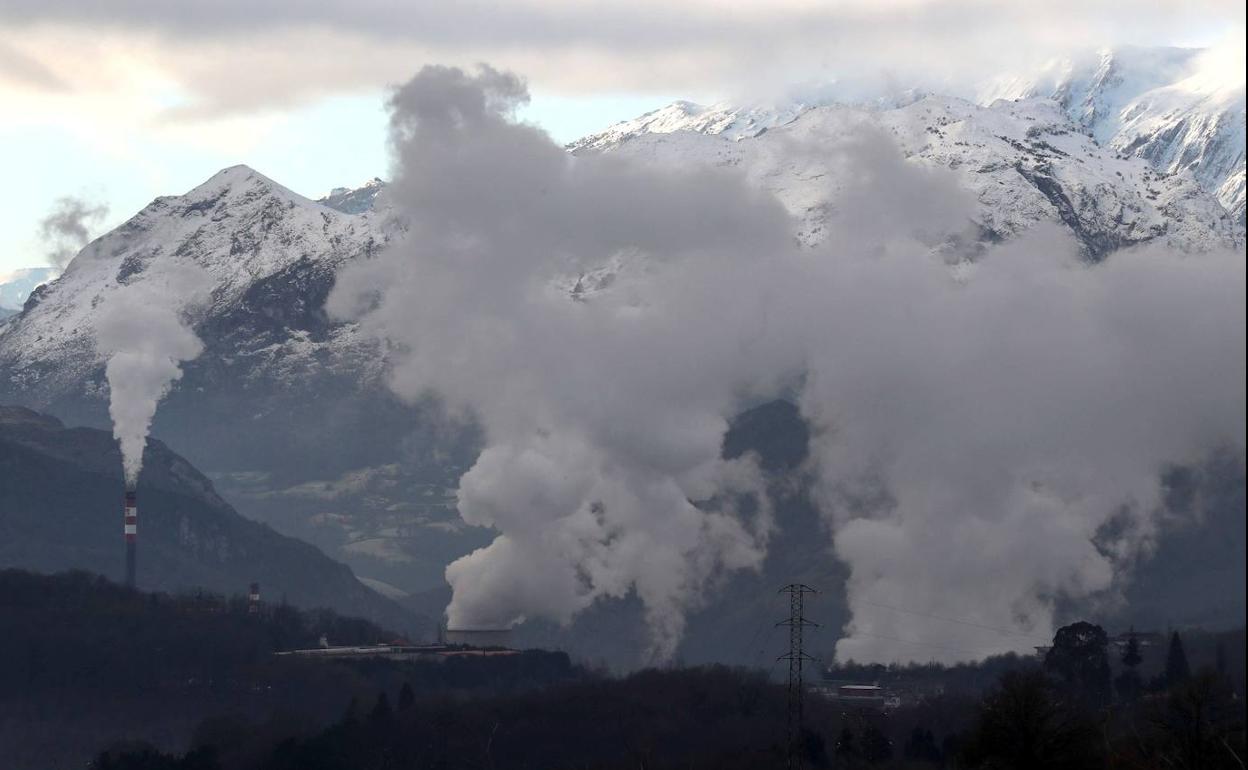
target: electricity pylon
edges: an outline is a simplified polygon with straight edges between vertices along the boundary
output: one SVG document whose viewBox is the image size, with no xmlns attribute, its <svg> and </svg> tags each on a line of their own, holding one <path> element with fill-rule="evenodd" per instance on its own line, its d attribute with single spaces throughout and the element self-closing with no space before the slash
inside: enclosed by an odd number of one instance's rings
<svg viewBox="0 0 1248 770">
<path fill-rule="evenodd" d="M 805 661 L 814 659 L 803 651 L 803 628 L 808 627 L 817 627 L 818 624 L 804 618 L 804 595 L 818 593 L 815 589 L 800 583 L 793 583 L 782 587 L 778 593 L 788 593 L 790 598 L 790 615 L 788 619 L 780 622 L 776 626 L 788 626 L 790 634 L 789 652 L 776 660 L 787 660 L 789 664 L 788 683 L 788 710 L 787 717 L 788 739 L 788 770 L 800 770 L 802 763 L 800 741 L 803 719 L 803 666 Z"/>
</svg>

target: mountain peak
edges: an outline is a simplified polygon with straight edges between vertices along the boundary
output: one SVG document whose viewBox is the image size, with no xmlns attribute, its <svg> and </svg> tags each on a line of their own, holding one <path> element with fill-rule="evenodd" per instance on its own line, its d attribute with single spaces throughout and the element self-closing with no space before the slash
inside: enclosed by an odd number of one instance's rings
<svg viewBox="0 0 1248 770">
<path fill-rule="evenodd" d="M 222 169 L 186 193 L 182 198 L 194 202 L 218 201 L 228 197 L 232 200 L 239 198 L 252 199 L 271 195 L 297 202 L 311 202 L 304 197 L 279 184 L 263 174 L 244 164 L 239 164 Z"/>
</svg>

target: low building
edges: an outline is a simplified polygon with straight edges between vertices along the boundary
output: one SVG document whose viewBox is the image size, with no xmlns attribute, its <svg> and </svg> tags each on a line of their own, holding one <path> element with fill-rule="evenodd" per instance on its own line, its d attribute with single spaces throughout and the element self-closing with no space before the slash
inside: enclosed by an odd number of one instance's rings
<svg viewBox="0 0 1248 770">
<path fill-rule="evenodd" d="M 509 645 L 511 633 L 510 629 L 465 629 L 447 628 L 444 632 L 444 641 L 449 645 L 460 645 L 483 649 L 490 648 L 505 648 Z"/>
<path fill-rule="evenodd" d="M 460 645 L 438 644 L 423 645 L 401 644 L 386 644 L 347 646 L 332 646 L 324 643 L 319 647 L 278 652 L 274 655 L 319 660 L 351 660 L 374 659 L 441 662 L 453 657 L 487 657 L 519 655 L 520 651 L 514 649 L 497 647 L 485 649 Z"/>
<path fill-rule="evenodd" d="M 833 680 L 814 686 L 812 690 L 826 698 L 844 705 L 882 710 L 900 705 L 900 698 L 895 694 L 886 691 L 877 683 L 850 682 Z"/>
</svg>

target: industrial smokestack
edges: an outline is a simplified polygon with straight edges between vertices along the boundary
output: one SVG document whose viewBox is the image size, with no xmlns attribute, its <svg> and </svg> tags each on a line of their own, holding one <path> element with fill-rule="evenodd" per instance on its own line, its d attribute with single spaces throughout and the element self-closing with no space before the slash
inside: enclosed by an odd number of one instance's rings
<svg viewBox="0 0 1248 770">
<path fill-rule="evenodd" d="M 136 587 L 136 557 L 137 535 L 137 498 L 135 489 L 127 485 L 124 502 L 124 536 L 126 547 L 126 585 L 131 588 Z"/>
</svg>

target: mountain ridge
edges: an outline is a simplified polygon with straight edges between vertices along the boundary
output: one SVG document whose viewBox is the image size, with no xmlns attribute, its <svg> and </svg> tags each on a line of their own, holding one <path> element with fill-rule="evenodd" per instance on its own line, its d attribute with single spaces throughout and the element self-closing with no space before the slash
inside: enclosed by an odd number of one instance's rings
<svg viewBox="0 0 1248 770">
<path fill-rule="evenodd" d="M 1203 48 L 1105 48 L 1084 56 L 1055 60 L 1038 72 L 993 79 L 968 93 L 969 100 L 987 108 L 999 100 L 1012 101 L 1045 98 L 1058 102 L 1073 122 L 1103 147 L 1121 154 L 1145 159 L 1158 171 L 1171 174 L 1189 171 L 1205 191 L 1213 193 L 1235 220 L 1244 225 L 1244 82 L 1226 81 L 1195 65 L 1206 53 Z M 812 110 L 836 105 L 886 110 L 905 107 L 926 95 L 909 90 L 898 97 L 867 102 L 837 99 L 833 88 L 822 94 L 815 93 L 770 106 L 745 107 L 727 102 L 706 106 L 687 101 L 677 101 L 633 119 L 623 121 L 567 145 L 571 152 L 611 151 L 640 136 L 686 132 L 718 136 L 734 141 L 754 138 L 771 129 L 790 124 Z"/>
</svg>

